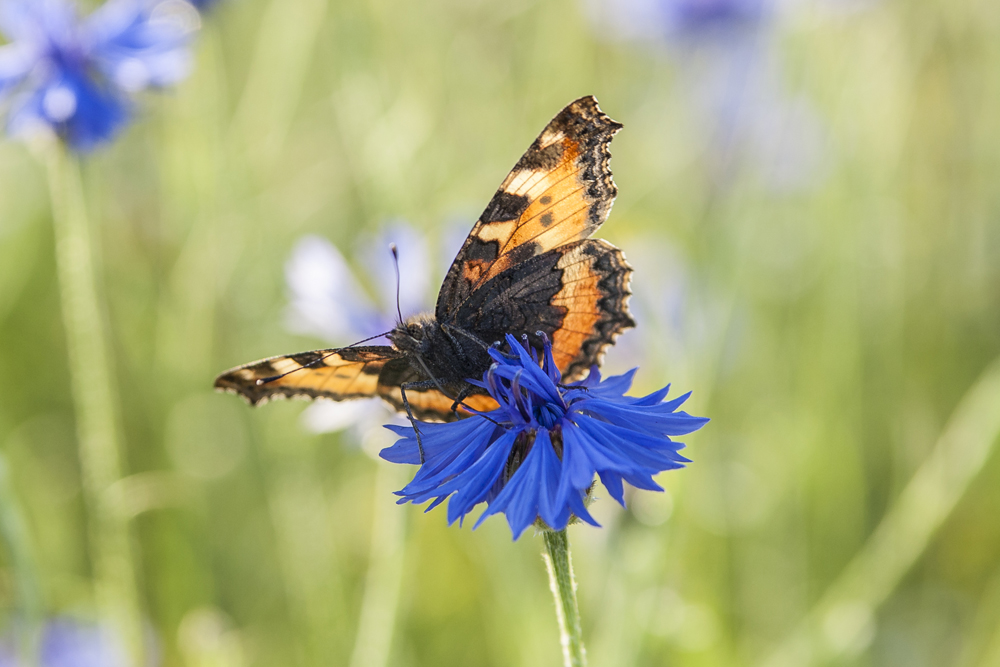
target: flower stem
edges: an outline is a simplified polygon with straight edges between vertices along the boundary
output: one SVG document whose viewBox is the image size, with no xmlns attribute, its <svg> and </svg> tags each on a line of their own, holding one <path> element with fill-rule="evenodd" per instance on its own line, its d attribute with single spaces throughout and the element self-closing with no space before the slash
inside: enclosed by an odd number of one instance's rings
<svg viewBox="0 0 1000 667">
<path fill-rule="evenodd" d="M 120 458 L 114 401 L 114 392 L 95 272 L 96 255 L 92 252 L 89 226 L 78 162 L 61 147 L 52 147 L 48 167 L 61 303 L 68 353 L 84 498 L 88 514 L 88 541 L 95 582 L 96 603 L 102 614 L 120 634 L 134 664 L 142 664 L 142 630 L 126 518 L 107 491 L 120 477 Z"/>
<path fill-rule="evenodd" d="M 37 640 L 41 617 L 42 597 L 38 581 L 29 531 L 19 499 L 15 490 L 6 456 L 0 451 L 0 541 L 3 545 L 12 571 L 17 613 L 22 624 L 19 631 L 15 632 L 16 648 L 23 663 L 30 665 L 37 664 Z"/>
<path fill-rule="evenodd" d="M 586 653 L 583 644 L 579 613 L 576 595 L 576 584 L 572 566 L 566 529 L 559 531 L 547 530 L 543 532 L 547 553 L 543 554 L 550 580 L 550 587 L 555 600 L 565 667 L 586 667 Z"/>
<path fill-rule="evenodd" d="M 405 483 L 403 467 L 378 460 L 376 469 L 374 510 L 369 567 L 350 667 L 383 667 L 389 663 L 405 558 L 407 513 L 399 511 L 391 494 Z"/>
</svg>

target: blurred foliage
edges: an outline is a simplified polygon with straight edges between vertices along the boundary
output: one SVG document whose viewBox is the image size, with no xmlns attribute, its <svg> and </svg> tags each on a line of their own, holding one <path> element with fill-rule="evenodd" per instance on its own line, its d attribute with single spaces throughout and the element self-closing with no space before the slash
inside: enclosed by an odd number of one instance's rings
<svg viewBox="0 0 1000 667">
<path fill-rule="evenodd" d="M 148 99 L 146 117 L 114 146 L 87 159 L 84 176 L 91 217 L 99 224 L 105 298 L 118 381 L 140 588 L 164 666 L 346 665 L 352 653 L 366 576 L 378 465 L 349 434 L 311 435 L 300 424 L 301 402 L 279 403 L 255 410 L 210 389 L 215 373 L 238 363 L 324 344 L 286 331 L 284 264 L 302 234 L 320 234 L 348 250 L 357 235 L 403 217 L 435 240 L 456 220 L 469 227 L 508 170 L 555 111 L 582 94 L 595 94 L 608 114 L 626 125 L 612 145 L 619 200 L 601 234 L 633 257 L 638 325 L 608 357 L 610 371 L 640 364 L 637 392 L 669 382 L 695 393 L 689 410 L 714 421 L 689 441 L 690 469 L 662 476 L 665 494 L 634 493 L 628 512 L 604 497 L 593 507 L 603 529 L 571 528 L 588 649 L 594 665 L 761 665 L 802 634 L 801 625 L 863 552 L 925 462 L 929 463 L 952 414 L 1000 350 L 1000 38 L 1000 5 L 984 0 L 870 3 L 850 13 L 826 3 L 792 3 L 759 34 L 783 96 L 807 101 L 818 133 L 817 153 L 790 187 L 775 186 L 761 161 L 788 157 L 714 142 L 727 118 L 706 113 L 698 86 L 711 75 L 713 53 L 613 37 L 576 2 L 232 0 L 205 16 L 194 75 L 174 93 Z M 0 498 L 24 515 L 0 556 L 0 604 L 8 624 L 40 605 L 48 613 L 86 614 L 93 606 L 45 172 L 23 143 L 0 143 L 0 445 L 12 486 Z M 947 452 L 982 449 L 968 475 L 948 477 L 927 493 L 928 510 L 906 514 L 916 562 L 871 559 L 860 576 L 891 582 L 884 591 L 841 604 L 819 618 L 810 654 L 819 665 L 987 665 L 1000 657 L 1000 459 L 988 456 L 997 433 L 982 425 L 956 429 Z M 512 543 L 504 522 L 491 519 L 475 532 L 446 527 L 444 513 L 404 506 L 407 547 L 390 665 L 553 665 L 559 660 L 556 626 L 536 536 Z M 754 142 L 787 141 L 780 129 Z"/>
</svg>

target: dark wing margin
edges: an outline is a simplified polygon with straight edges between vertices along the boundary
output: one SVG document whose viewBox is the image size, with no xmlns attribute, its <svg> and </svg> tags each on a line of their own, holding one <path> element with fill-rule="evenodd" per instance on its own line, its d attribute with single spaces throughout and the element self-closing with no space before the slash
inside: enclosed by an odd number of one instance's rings
<svg viewBox="0 0 1000 667">
<path fill-rule="evenodd" d="M 628 310 L 631 270 L 620 250 L 604 240 L 589 239 L 565 245 L 517 265 L 490 280 L 464 303 L 456 315 L 454 326 L 466 329 L 487 343 L 502 341 L 506 333 L 527 334 L 532 344 L 540 349 L 542 343 L 535 334 L 541 330 L 552 342 L 554 359 L 566 382 L 581 379 L 594 364 L 600 364 L 604 353 L 622 331 L 636 326 Z"/>
<path fill-rule="evenodd" d="M 443 283 L 436 306 L 436 318 L 443 323 L 450 323 L 463 302 L 490 279 L 526 260 L 568 243 L 587 238 L 606 220 L 618 191 L 609 168 L 611 138 L 623 126 L 602 112 L 595 97 L 589 96 L 578 99 L 564 108 L 545 128 L 502 183 L 456 257 Z"/>
<path fill-rule="evenodd" d="M 400 352 L 389 346 L 366 346 L 312 351 L 269 358 L 228 370 L 216 378 L 214 388 L 241 395 L 252 405 L 258 405 L 272 399 L 291 397 L 326 398 L 341 400 L 376 396 L 378 377 L 386 363 L 401 356 Z M 269 380 L 259 385 L 257 380 Z"/>
</svg>

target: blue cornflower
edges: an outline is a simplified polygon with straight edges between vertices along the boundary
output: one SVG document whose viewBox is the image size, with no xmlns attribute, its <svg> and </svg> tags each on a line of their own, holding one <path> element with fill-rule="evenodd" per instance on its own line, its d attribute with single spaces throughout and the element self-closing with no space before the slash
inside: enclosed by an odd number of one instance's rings
<svg viewBox="0 0 1000 667">
<path fill-rule="evenodd" d="M 783 17 L 790 3 L 773 0 L 583 0 L 595 30 L 601 37 L 645 44 L 654 47 L 672 60 L 679 75 L 673 84 L 680 98 L 695 106 L 704 150 L 693 144 L 713 183 L 728 186 L 746 170 L 758 176 L 765 187 L 778 192 L 789 192 L 810 187 L 823 173 L 825 128 L 806 96 L 789 90 L 783 78 L 778 38 Z M 827 4 L 845 5 L 844 0 L 822 0 Z"/>
<path fill-rule="evenodd" d="M 81 622 L 69 618 L 64 617 L 53 619 L 45 623 L 38 641 L 37 650 L 37 662 L 31 662 L 41 667 L 125 667 L 128 663 L 124 648 L 114 633 L 106 626 Z M 7 641 L 0 642 L 0 667 L 21 667 L 28 664 L 20 659 L 13 645 Z"/>
<path fill-rule="evenodd" d="M 75 151 L 85 152 L 114 138 L 133 116 L 132 96 L 141 89 L 167 87 L 183 78 L 191 68 L 188 39 L 197 22 L 197 13 L 185 3 L 150 0 L 110 0 L 86 17 L 80 18 L 75 4 L 66 0 L 0 0 L 0 33 L 11 42 L 0 48 L 0 105 L 7 107 L 9 133 L 20 134 L 39 127 L 49 127 Z"/>
<path fill-rule="evenodd" d="M 428 511 L 448 498 L 448 523 L 464 518 L 479 502 L 489 503 L 476 525 L 492 514 L 504 512 L 515 540 L 536 520 L 553 530 L 563 530 L 574 516 L 597 527 L 586 506 L 596 474 L 613 497 L 624 506 L 624 481 L 640 489 L 663 491 L 652 477 L 664 470 L 679 468 L 689 461 L 677 452 L 684 446 L 669 437 L 694 432 L 709 420 L 676 411 L 689 394 L 664 402 L 669 386 L 642 398 L 625 396 L 636 370 L 602 380 L 595 366 L 586 380 L 565 386 L 552 358 L 551 344 L 546 340 L 541 365 L 535 351 L 508 334 L 509 355 L 495 348 L 489 351 L 494 363 L 478 384 L 500 403 L 498 409 L 452 423 L 419 423 L 425 460 L 411 483 L 398 492 L 400 503 L 432 501 Z M 387 426 L 403 438 L 381 452 L 383 459 L 398 463 L 421 463 L 413 427 Z"/>
</svg>

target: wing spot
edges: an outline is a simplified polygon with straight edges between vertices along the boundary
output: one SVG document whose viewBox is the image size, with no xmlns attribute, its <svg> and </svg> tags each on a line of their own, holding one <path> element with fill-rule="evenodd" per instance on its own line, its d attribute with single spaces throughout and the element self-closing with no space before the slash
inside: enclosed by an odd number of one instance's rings
<svg viewBox="0 0 1000 667">
<path fill-rule="evenodd" d="M 540 218 L 540 223 L 543 227 L 547 228 L 552 225 L 553 221 L 553 216 L 551 212 L 543 214 Z"/>
<path fill-rule="evenodd" d="M 504 222 L 518 219 L 531 202 L 527 197 L 510 193 L 500 190 L 494 196 L 479 220 L 486 224 L 500 221 Z"/>
</svg>

